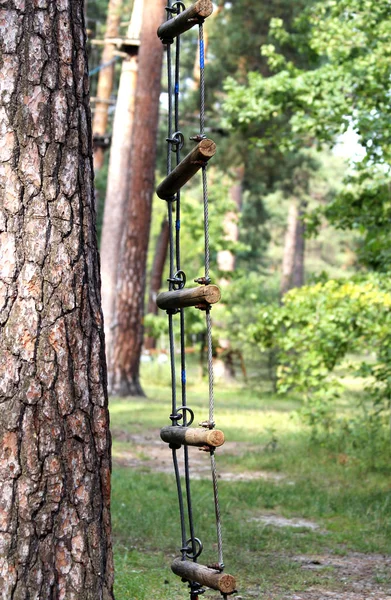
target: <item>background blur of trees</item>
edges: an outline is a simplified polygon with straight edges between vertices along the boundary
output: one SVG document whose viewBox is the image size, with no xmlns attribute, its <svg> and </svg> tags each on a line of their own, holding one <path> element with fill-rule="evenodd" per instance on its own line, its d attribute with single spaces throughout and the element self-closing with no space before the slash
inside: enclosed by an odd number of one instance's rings
<svg viewBox="0 0 391 600">
<path fill-rule="evenodd" d="M 296 390 L 304 400 L 303 415 L 317 432 L 338 426 L 332 405 L 338 394 L 338 368 L 363 378 L 370 402 L 363 410 L 363 419 L 375 419 L 380 432 L 389 425 L 391 396 L 390 306 L 391 294 L 388 273 L 391 261 L 390 223 L 391 207 L 389 166 L 391 149 L 389 88 L 391 65 L 390 56 L 391 14 L 387 0 L 299 0 L 271 0 L 259 3 L 240 0 L 233 2 L 216 1 L 214 15 L 206 21 L 208 136 L 215 140 L 219 151 L 209 167 L 212 268 L 212 279 L 223 287 L 223 302 L 214 308 L 216 360 L 221 363 L 224 376 L 235 376 L 246 367 L 249 385 L 256 381 L 262 364 L 268 364 L 270 379 L 280 393 Z M 185 187 L 182 200 L 183 264 L 189 281 L 202 275 L 203 250 L 200 182 L 196 179 Z M 196 31 L 184 36 L 180 129 L 187 140 L 197 130 L 198 74 L 195 59 L 197 44 Z M 154 253 L 166 254 L 165 203 L 154 197 L 148 252 L 146 286 L 144 304 L 156 294 L 156 283 L 167 278 L 167 269 Z M 165 350 L 166 315 L 153 313 L 150 302 L 144 322 L 149 347 Z M 156 179 L 165 176 L 165 125 L 167 97 L 163 81 L 161 93 Z M 107 3 L 89 0 L 88 15 L 91 37 L 104 38 Z M 188 343 L 202 354 L 204 338 L 203 320 L 193 308 L 187 314 Z M 102 220 L 109 150 L 95 182 L 100 194 L 99 216 Z M 122 56 L 117 57 L 109 118 L 114 113 Z M 90 70 L 100 64 L 102 47 L 90 43 Z M 120 28 L 123 36 L 133 7 L 127 3 L 122 7 Z M 96 74 L 91 79 L 92 90 L 96 89 Z M 123 176 L 133 179 L 131 168 Z"/>
</svg>

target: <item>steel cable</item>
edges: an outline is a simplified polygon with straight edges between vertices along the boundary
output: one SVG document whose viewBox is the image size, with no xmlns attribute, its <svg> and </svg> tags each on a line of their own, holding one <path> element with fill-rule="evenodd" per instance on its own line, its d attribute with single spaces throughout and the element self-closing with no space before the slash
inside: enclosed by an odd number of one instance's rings
<svg viewBox="0 0 391 600">
<path fill-rule="evenodd" d="M 214 390 L 213 357 L 212 326 L 210 308 L 207 308 L 206 313 L 207 340 L 208 352 L 208 369 L 209 391 L 209 423 L 210 427 L 214 427 Z M 204 214 L 205 260 L 205 279 L 207 285 L 210 280 L 210 251 L 209 228 L 209 205 L 206 166 L 202 166 L 202 173 L 203 200 Z M 217 471 L 214 450 L 211 450 L 211 467 L 217 532 L 218 560 L 221 568 L 223 568 L 223 553 L 221 519 L 217 482 Z M 203 25 L 200 23 L 199 30 L 200 77 L 200 138 L 204 137 L 205 123 L 205 78 L 204 69 L 205 65 L 204 48 L 204 38 Z"/>
</svg>

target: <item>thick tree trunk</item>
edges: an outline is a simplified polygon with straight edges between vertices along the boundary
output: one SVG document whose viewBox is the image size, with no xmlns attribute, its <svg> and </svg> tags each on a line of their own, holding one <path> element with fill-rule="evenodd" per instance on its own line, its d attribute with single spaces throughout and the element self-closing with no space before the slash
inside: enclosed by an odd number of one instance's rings
<svg viewBox="0 0 391 600">
<path fill-rule="evenodd" d="M 121 16 L 122 0 L 109 0 L 106 26 L 105 41 L 101 59 L 101 64 L 106 66 L 99 71 L 97 90 L 97 102 L 96 100 L 93 122 L 93 135 L 100 136 L 105 135 L 107 130 L 109 101 L 112 93 L 113 86 L 115 65 L 109 63 L 114 59 L 115 45 L 108 40 L 118 37 Z M 94 167 L 95 171 L 99 170 L 103 165 L 104 161 L 104 148 L 97 146 L 94 149 Z"/>
<path fill-rule="evenodd" d="M 225 239 L 234 242 L 238 242 L 239 238 L 239 216 L 242 209 L 243 180 L 244 176 L 244 167 L 243 165 L 235 169 L 236 180 L 231 187 L 230 192 L 230 196 L 236 207 L 236 211 L 228 211 L 224 217 L 224 223 Z M 217 356 L 214 360 L 214 364 L 216 379 L 222 379 L 227 382 L 234 380 L 236 375 L 233 360 L 236 353 L 242 361 L 241 353 L 233 351 L 230 340 L 222 338 L 218 340 Z M 236 265 L 236 258 L 234 253 L 230 249 L 220 250 L 217 254 L 217 263 L 219 270 L 225 273 L 234 273 Z M 219 282 L 221 287 L 229 285 L 229 279 L 223 276 Z"/>
<path fill-rule="evenodd" d="M 303 202 L 300 202 L 298 210 L 298 218 L 297 222 L 295 244 L 294 261 L 292 277 L 292 287 L 302 287 L 304 284 L 304 271 L 305 249 L 305 224 L 303 219 L 305 210 L 305 206 Z"/>
<path fill-rule="evenodd" d="M 0 236 L 0 494 L 0 597 L 5 600 L 51 599 L 82 600 L 112 599 L 113 573 L 110 516 L 110 456 L 103 326 L 100 304 L 100 288 L 92 180 L 92 153 L 83 10 L 82 0 L 63 0 L 51 3 L 11 0 L 0 10 L 0 87 Z"/>
<path fill-rule="evenodd" d="M 169 241 L 169 226 L 167 218 L 164 217 L 156 244 L 154 257 L 151 274 L 149 296 L 147 310 L 148 313 L 157 314 L 158 310 L 156 300 L 157 295 L 161 288 L 164 269 L 166 260 Z"/>
<path fill-rule="evenodd" d="M 304 223 L 302 219 L 304 212 L 304 205 L 296 200 L 298 199 L 292 199 L 289 207 L 287 227 L 285 240 L 282 267 L 281 290 L 281 297 L 293 287 L 301 287 L 304 282 L 304 254 L 305 248 L 304 227 Z"/>
<path fill-rule="evenodd" d="M 110 364 L 113 328 L 115 324 L 113 320 L 115 303 L 117 272 L 121 242 L 124 226 L 124 214 L 129 191 L 129 170 L 131 151 L 138 66 L 138 56 L 131 56 L 123 60 L 114 120 L 103 222 L 101 246 L 102 304 L 105 323 L 106 353 Z M 134 0 L 132 16 L 127 34 L 129 38 L 136 39 L 140 36 L 143 0 Z"/>
<path fill-rule="evenodd" d="M 160 231 L 156 243 L 154 256 L 150 280 L 147 309 L 147 313 L 157 315 L 158 309 L 156 302 L 156 298 L 161 288 L 165 263 L 166 261 L 169 242 L 169 227 L 167 218 L 165 217 L 162 222 Z M 144 344 L 146 349 L 151 349 L 156 347 L 156 342 L 155 338 L 147 337 Z"/>
<path fill-rule="evenodd" d="M 236 176 L 236 180 L 231 187 L 230 192 L 231 200 L 235 203 L 236 211 L 229 211 L 224 218 L 224 223 L 225 239 L 234 242 L 238 242 L 239 238 L 239 224 L 238 226 L 239 215 L 242 209 L 242 202 L 244 167 L 242 166 L 235 169 Z M 227 272 L 234 272 L 236 263 L 235 256 L 231 250 L 220 250 L 217 255 L 217 264 L 220 271 Z"/>
<path fill-rule="evenodd" d="M 156 145 L 163 46 L 156 34 L 156 30 L 165 17 L 165 2 L 161 0 L 144 0 L 144 6 L 139 57 L 139 75 L 137 83 L 133 135 L 134 144 L 131 161 L 131 175 L 128 204 L 125 216 L 125 228 L 122 240 L 118 276 L 113 347 L 113 355 L 110 361 L 110 391 L 119 396 L 143 394 L 139 381 L 139 366 L 143 337 L 143 326 L 146 260 L 149 236 L 156 155 Z"/>
</svg>

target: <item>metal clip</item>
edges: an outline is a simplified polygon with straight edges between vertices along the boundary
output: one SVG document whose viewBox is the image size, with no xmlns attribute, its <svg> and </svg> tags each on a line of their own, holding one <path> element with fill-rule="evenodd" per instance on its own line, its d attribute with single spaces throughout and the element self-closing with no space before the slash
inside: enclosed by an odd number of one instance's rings
<svg viewBox="0 0 391 600">
<path fill-rule="evenodd" d="M 196 308 L 202 311 L 206 311 L 211 308 L 211 307 L 212 306 L 207 303 L 200 303 L 202 304 L 195 305 L 195 309 Z"/>
<path fill-rule="evenodd" d="M 189 138 L 192 141 L 199 142 L 203 140 L 204 139 L 206 139 L 206 135 L 204 134 L 198 133 L 200 134 L 196 134 L 196 135 Z"/>
<path fill-rule="evenodd" d="M 208 285 L 211 283 L 211 279 L 208 277 L 200 277 L 196 279 L 194 279 L 194 283 L 195 282 L 202 285 Z"/>
<path fill-rule="evenodd" d="M 224 564 L 222 563 L 214 563 L 210 564 L 207 564 L 207 566 L 208 568 L 222 572 L 224 569 Z"/>
<path fill-rule="evenodd" d="M 211 447 L 207 445 L 203 445 L 202 447 L 199 447 L 199 451 L 210 453 L 212 449 L 211 448 Z"/>
<path fill-rule="evenodd" d="M 200 426 L 204 428 L 213 429 L 215 426 L 215 422 L 213 421 L 206 420 L 204 421 L 199 423 L 199 427 Z"/>
</svg>

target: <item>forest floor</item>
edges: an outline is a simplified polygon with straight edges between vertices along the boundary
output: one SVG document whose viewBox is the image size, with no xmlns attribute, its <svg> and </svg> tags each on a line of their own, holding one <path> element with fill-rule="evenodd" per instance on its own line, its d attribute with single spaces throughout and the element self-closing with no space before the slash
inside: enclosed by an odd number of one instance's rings
<svg viewBox="0 0 391 600">
<path fill-rule="evenodd" d="M 238 577 L 238 593 L 231 597 L 236 600 L 391 600 L 391 500 L 390 471 L 375 465 L 370 466 L 345 452 L 309 442 L 308 434 L 293 415 L 298 403 L 294 400 L 278 400 L 252 390 L 220 390 L 221 399 L 218 426 L 225 431 L 228 440 L 216 453 L 220 481 L 219 490 L 222 513 L 227 571 Z M 113 521 L 116 555 L 116 597 L 120 600 L 179 600 L 188 598 L 187 588 L 170 571 L 170 562 L 178 554 L 179 518 L 170 450 L 159 438 L 159 426 L 167 424 L 169 409 L 167 389 L 149 386 L 147 399 L 115 400 L 111 402 L 113 446 Z M 215 560 L 213 506 L 210 490 L 210 472 L 208 455 L 192 447 L 190 455 L 193 503 L 198 528 L 196 533 L 205 543 L 203 564 Z M 202 415 L 204 390 L 199 385 L 188 393 L 192 408 Z M 213 600 L 222 599 L 216 592 L 208 591 L 202 598 Z"/>
</svg>

